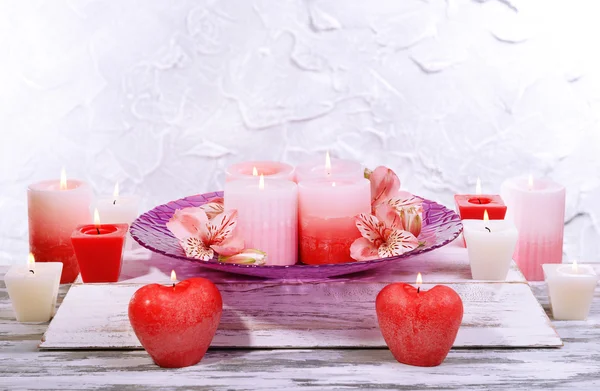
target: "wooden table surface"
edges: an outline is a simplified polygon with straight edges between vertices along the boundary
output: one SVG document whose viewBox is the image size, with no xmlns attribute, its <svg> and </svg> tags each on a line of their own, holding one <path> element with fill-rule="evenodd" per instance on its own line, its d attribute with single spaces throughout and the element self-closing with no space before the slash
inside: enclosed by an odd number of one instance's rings
<svg viewBox="0 0 600 391">
<path fill-rule="evenodd" d="M 4 282 L 0 280 L 0 389 L 9 390 L 59 389 L 64 390 L 81 389 L 85 390 L 100 389 L 128 390 L 157 389 L 182 390 L 186 389 L 217 390 L 235 389 L 288 390 L 304 388 L 318 390 L 347 389 L 392 390 L 438 390 L 442 389 L 503 390 L 549 389 L 556 390 L 600 390 L 600 291 L 598 288 L 588 321 L 553 321 L 565 347 L 558 349 L 536 349 L 452 350 L 443 365 L 433 368 L 418 368 L 398 364 L 387 349 L 217 350 L 209 350 L 202 362 L 196 366 L 168 371 L 157 367 L 144 351 L 63 351 L 41 352 L 36 349 L 48 324 L 20 324 L 15 320 Z M 533 291 L 550 316 L 545 283 L 532 283 Z M 61 286 L 59 303 L 70 286 Z M 0 267 L 0 275 L 4 276 L 9 267 Z"/>
</svg>

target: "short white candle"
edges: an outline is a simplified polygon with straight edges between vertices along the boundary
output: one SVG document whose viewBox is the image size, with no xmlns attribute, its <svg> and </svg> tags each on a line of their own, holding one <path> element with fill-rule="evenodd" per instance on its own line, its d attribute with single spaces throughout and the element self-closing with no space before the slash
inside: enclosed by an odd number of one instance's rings
<svg viewBox="0 0 600 391">
<path fill-rule="evenodd" d="M 598 279 L 598 277 L 592 267 L 588 265 L 578 265 L 575 261 L 572 265 L 556 264 L 543 264 L 542 266 L 549 293 L 552 312 L 555 320 L 585 320 L 588 316 Z"/>
<path fill-rule="evenodd" d="M 97 209 L 99 214 L 102 218 L 102 222 L 105 224 L 126 224 L 131 225 L 134 220 L 138 217 L 138 213 L 139 197 L 131 195 L 124 196 L 120 195 L 118 182 L 116 182 L 112 197 L 106 197 L 98 198 L 91 210 Z M 133 241 L 128 232 L 126 242 L 126 249 L 131 249 L 132 247 Z"/>
<path fill-rule="evenodd" d="M 464 237 L 466 241 L 471 269 L 473 279 L 484 280 L 505 280 L 510 266 L 518 237 L 518 233 L 515 225 L 511 222 L 503 220 L 486 220 L 487 214 L 487 210 L 484 213 L 484 220 L 463 220 L 464 233 Z"/>
<path fill-rule="evenodd" d="M 32 253 L 29 257 L 28 265 L 15 265 L 10 268 L 4 278 L 7 290 L 15 312 L 17 321 L 22 322 L 46 322 L 53 316 L 57 299 L 59 285 L 63 264 L 59 262 L 51 262 L 35 263 Z"/>
</svg>

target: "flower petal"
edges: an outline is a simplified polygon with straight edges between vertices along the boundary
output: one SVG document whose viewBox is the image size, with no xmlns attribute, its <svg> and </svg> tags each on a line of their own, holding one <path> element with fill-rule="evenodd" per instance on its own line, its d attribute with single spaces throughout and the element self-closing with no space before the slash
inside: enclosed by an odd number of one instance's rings
<svg viewBox="0 0 600 391">
<path fill-rule="evenodd" d="M 187 256 L 192 258 L 199 259 L 205 261 L 211 260 L 214 256 L 214 250 L 204 244 L 201 239 L 194 237 L 190 237 L 180 242 Z"/>
<path fill-rule="evenodd" d="M 381 204 L 375 207 L 375 216 L 384 224 L 386 228 L 397 229 L 403 229 L 403 223 L 400 214 L 391 205 L 385 204 Z"/>
<path fill-rule="evenodd" d="M 223 241 L 219 244 L 214 244 L 209 246 L 220 255 L 226 256 L 230 256 L 238 253 L 244 249 L 244 239 L 238 234 L 238 230 L 234 230 L 229 236 L 228 238 Z"/>
<path fill-rule="evenodd" d="M 212 199 L 207 203 L 200 206 L 200 208 L 204 210 L 210 220 L 211 219 L 224 212 L 224 199 L 221 197 L 217 197 Z"/>
<path fill-rule="evenodd" d="M 379 257 L 384 258 L 393 256 L 397 256 L 414 249 L 418 247 L 419 243 L 416 237 L 407 231 L 397 230 L 393 230 L 388 237 L 385 243 L 378 247 L 378 253 Z"/>
<path fill-rule="evenodd" d="M 174 236 L 180 240 L 183 240 L 192 236 L 197 237 L 204 231 L 205 231 L 208 218 L 205 212 L 201 208 L 195 207 L 183 208 L 185 209 L 176 210 L 174 214 L 166 225 L 168 229 L 172 232 Z"/>
<path fill-rule="evenodd" d="M 229 256 L 224 256 L 220 255 L 218 259 L 220 263 L 221 262 L 226 263 L 243 264 L 247 264 L 262 265 L 266 263 L 267 254 L 264 252 L 257 249 L 244 249 L 243 251 L 233 255 Z"/>
<path fill-rule="evenodd" d="M 421 211 L 422 211 L 422 207 L 423 201 L 421 198 L 417 197 L 410 193 L 405 191 L 399 191 L 397 195 L 389 199 L 387 203 L 398 210 L 399 210 L 405 207 L 415 207 Z"/>
<path fill-rule="evenodd" d="M 237 210 L 229 210 L 231 211 L 224 212 L 218 215 L 207 224 L 208 232 L 207 245 L 220 245 L 231 236 L 237 224 Z"/>
<path fill-rule="evenodd" d="M 371 191 L 371 202 L 373 207 L 391 198 L 396 196 L 400 188 L 400 180 L 393 170 L 383 166 L 380 166 L 370 173 Z"/>
<path fill-rule="evenodd" d="M 355 217 L 355 223 L 362 236 L 368 240 L 373 243 L 377 241 L 381 241 L 384 239 L 383 236 L 384 225 L 380 222 L 376 216 L 364 214 L 360 214 L 359 216 Z"/>
<path fill-rule="evenodd" d="M 358 261 L 363 261 L 375 259 L 379 258 L 378 251 L 377 247 L 369 240 L 362 237 L 355 240 L 352 244 L 350 248 L 350 254 L 352 258 Z"/>
</svg>

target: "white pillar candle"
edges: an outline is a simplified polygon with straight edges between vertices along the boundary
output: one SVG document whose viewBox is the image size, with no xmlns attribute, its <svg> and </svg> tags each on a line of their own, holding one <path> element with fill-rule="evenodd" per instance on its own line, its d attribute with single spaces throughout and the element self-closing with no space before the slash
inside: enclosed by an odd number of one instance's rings
<svg viewBox="0 0 600 391">
<path fill-rule="evenodd" d="M 548 179 L 534 179 L 530 177 L 509 178 L 502 184 L 501 193 L 503 199 L 507 206 L 507 219 L 515 222 L 519 235 L 514 258 L 527 280 L 540 282 L 543 278 L 542 263 L 562 263 L 562 257 L 566 190 L 563 186 Z"/>
<path fill-rule="evenodd" d="M 120 195 L 118 182 L 116 182 L 112 197 L 102 197 L 97 199 L 92 208 L 92 210 L 98 210 L 101 220 L 104 224 L 126 224 L 131 225 L 132 223 L 138 216 L 139 197 L 132 195 L 128 195 L 126 196 Z M 133 240 L 128 232 L 127 233 L 125 249 L 130 250 L 133 244 Z"/>
<path fill-rule="evenodd" d="M 267 253 L 266 265 L 294 265 L 297 261 L 298 253 L 297 238 L 298 222 L 297 218 L 298 204 L 298 192 L 296 182 L 278 179 L 268 179 L 262 177 L 256 178 L 235 180 L 226 183 L 224 193 L 224 207 L 226 211 L 236 208 L 238 217 L 237 228 L 245 242 L 245 247 L 258 249 Z"/>
<path fill-rule="evenodd" d="M 237 163 L 230 166 L 226 169 L 226 181 L 256 177 L 262 175 L 266 178 L 291 180 L 292 182 L 295 177 L 295 171 L 293 166 L 285 163 L 273 161 L 244 161 L 246 162 Z"/>
<path fill-rule="evenodd" d="M 57 299 L 59 285 L 63 264 L 59 262 L 53 262 L 35 263 L 33 255 L 30 253 L 30 259 L 27 266 L 23 265 L 16 265 L 11 267 L 6 274 L 4 278 L 6 287 L 18 322 L 46 322 L 53 316 Z"/>
<path fill-rule="evenodd" d="M 585 320 L 588 316 L 598 279 L 598 277 L 592 267 L 588 265 L 578 265 L 575 261 L 572 265 L 556 264 L 543 264 L 542 266 L 548 289 L 553 316 L 555 320 Z"/>
<path fill-rule="evenodd" d="M 513 223 L 505 220 L 485 220 L 488 211 L 485 211 L 483 220 L 463 220 L 464 235 L 467 245 L 472 276 L 473 279 L 482 280 L 505 280 L 507 275 L 515 248 L 518 236 L 517 230 Z"/>
<path fill-rule="evenodd" d="M 354 180 L 364 178 L 364 169 L 362 165 L 355 161 L 332 158 L 329 157 L 328 151 L 324 159 L 311 160 L 296 167 L 296 182 L 299 183 L 302 181 L 314 179 L 339 180 L 343 179 Z"/>
<path fill-rule="evenodd" d="M 71 235 L 77 226 L 92 223 L 90 208 L 93 198 L 92 190 L 86 183 L 76 180 L 67 180 L 63 169 L 60 180 L 48 180 L 29 185 L 28 190 L 28 205 L 30 250 L 38 262 L 62 262 L 64 266 L 61 278 L 61 283 L 69 283 L 74 281 L 79 273 L 78 265 L 71 242 Z"/>
</svg>

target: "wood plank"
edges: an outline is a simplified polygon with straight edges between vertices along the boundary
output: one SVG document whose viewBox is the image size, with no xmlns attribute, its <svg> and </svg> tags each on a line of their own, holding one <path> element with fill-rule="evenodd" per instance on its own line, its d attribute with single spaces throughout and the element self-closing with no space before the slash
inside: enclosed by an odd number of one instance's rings
<svg viewBox="0 0 600 391">
<path fill-rule="evenodd" d="M 387 283 L 348 282 L 330 283 L 270 283 L 218 283 L 224 302 L 224 313 L 212 347 L 245 348 L 386 347 L 377 324 L 373 298 Z M 545 314 L 526 283 L 477 283 L 447 284 L 459 293 L 465 305 L 465 316 L 454 347 L 559 347 L 562 343 Z M 127 307 L 130 297 L 144 284 L 81 284 L 72 287 L 45 335 L 40 349 L 142 349 L 130 326 L 127 315 Z M 429 289 L 433 285 L 427 284 L 423 289 Z"/>
</svg>

